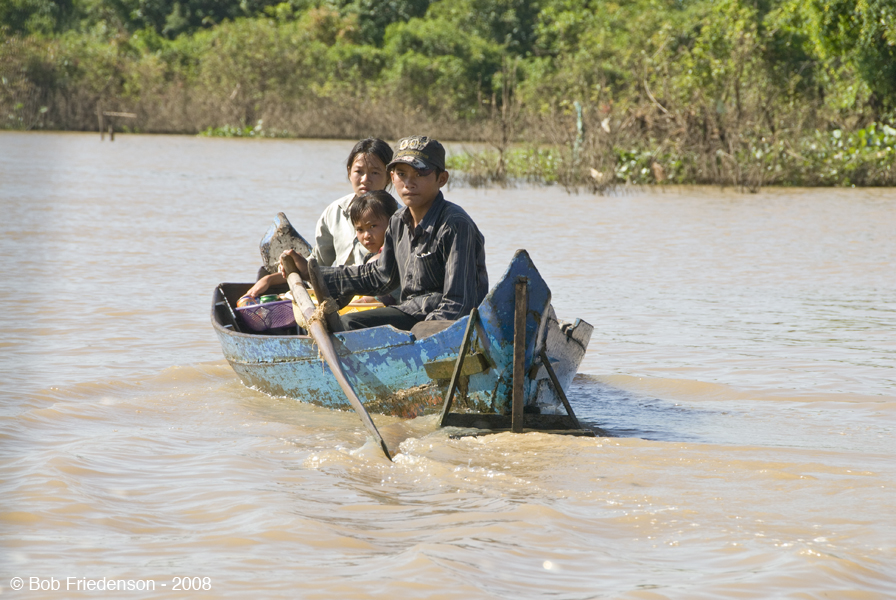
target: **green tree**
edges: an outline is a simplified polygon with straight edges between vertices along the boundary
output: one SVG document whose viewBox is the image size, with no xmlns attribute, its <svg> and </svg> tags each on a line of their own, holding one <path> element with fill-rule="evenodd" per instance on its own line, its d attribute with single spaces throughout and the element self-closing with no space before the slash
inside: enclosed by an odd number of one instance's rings
<svg viewBox="0 0 896 600">
<path fill-rule="evenodd" d="M 876 92 L 878 101 L 891 108 L 896 107 L 896 4 L 890 0 L 844 0 L 821 3 L 816 0 L 810 5 L 819 17 L 821 46 L 829 57 L 838 53 L 854 63 L 863 80 Z"/>
<path fill-rule="evenodd" d="M 856 88 L 852 79 L 856 75 L 872 94 L 866 99 L 878 110 L 896 108 L 896 2 L 888 0 L 812 0 L 808 2 L 789 0 L 783 8 L 801 18 L 811 47 L 810 52 L 824 62 L 830 77 L 831 92 L 837 92 L 840 106 L 847 107 L 862 99 L 862 91 Z"/>
<path fill-rule="evenodd" d="M 393 23 L 387 30 L 383 48 L 391 63 L 385 73 L 388 84 L 396 91 L 396 100 L 442 113 L 453 112 L 462 118 L 474 116 L 482 100 L 483 90 L 490 98 L 493 75 L 501 69 L 502 50 L 500 46 L 442 19 L 412 19 L 406 23 Z"/>
<path fill-rule="evenodd" d="M 536 39 L 536 26 L 539 14 L 545 4 L 544 0 L 457 0 L 447 1 L 443 0 L 433 4 L 427 14 L 428 18 L 439 20 L 450 23 L 457 29 L 471 33 L 481 38 L 502 46 L 510 54 L 524 56 L 532 52 Z"/>
<path fill-rule="evenodd" d="M 168 38 L 210 27 L 227 20 L 262 14 L 265 8 L 278 4 L 278 0 L 102 0 L 101 4 L 113 10 L 129 30 L 134 31 L 149 27 Z"/>
<path fill-rule="evenodd" d="M 74 14 L 74 7 L 73 0 L 0 0 L 0 32 L 5 30 L 7 34 L 30 34 L 34 33 L 47 34 L 58 31 L 68 25 Z"/>
<path fill-rule="evenodd" d="M 406 22 L 413 18 L 423 17 L 433 0 L 340 0 L 339 7 L 340 13 L 346 16 L 355 16 L 360 29 L 360 38 L 363 43 L 375 46 L 382 45 L 387 27 L 393 23 Z"/>
</svg>

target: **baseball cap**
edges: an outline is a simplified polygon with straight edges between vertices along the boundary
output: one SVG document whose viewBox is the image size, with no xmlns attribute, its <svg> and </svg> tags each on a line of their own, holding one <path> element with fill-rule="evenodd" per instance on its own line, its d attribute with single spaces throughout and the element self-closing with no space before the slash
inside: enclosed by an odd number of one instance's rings
<svg viewBox="0 0 896 600">
<path fill-rule="evenodd" d="M 399 140 L 398 149 L 395 153 L 391 162 L 386 166 L 389 170 L 398 163 L 405 163 L 419 170 L 426 169 L 432 169 L 445 170 L 445 150 L 441 143 L 426 136 L 411 136 Z"/>
</svg>

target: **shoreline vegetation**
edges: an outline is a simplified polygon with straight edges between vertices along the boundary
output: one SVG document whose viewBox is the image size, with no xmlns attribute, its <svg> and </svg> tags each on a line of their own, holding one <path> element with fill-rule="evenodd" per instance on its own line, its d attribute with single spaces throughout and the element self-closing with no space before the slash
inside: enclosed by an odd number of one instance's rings
<svg viewBox="0 0 896 600">
<path fill-rule="evenodd" d="M 97 131 L 99 111 L 130 113 L 135 118 L 113 120 L 118 131 L 257 137 L 400 138 L 413 129 L 441 139 L 480 143 L 485 150 L 453 155 L 448 166 L 468 185 L 509 185 L 518 181 L 603 191 L 621 184 L 719 184 L 752 191 L 768 185 L 817 186 L 896 186 L 896 4 L 888 0 L 634 0 L 622 3 L 597 0 L 260 0 L 8 0 L 0 6 L 0 129 Z"/>
</svg>

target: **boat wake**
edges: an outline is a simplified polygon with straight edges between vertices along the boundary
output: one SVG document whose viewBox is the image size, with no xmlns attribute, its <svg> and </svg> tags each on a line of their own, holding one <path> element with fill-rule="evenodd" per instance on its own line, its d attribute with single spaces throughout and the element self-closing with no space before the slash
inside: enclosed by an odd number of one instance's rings
<svg viewBox="0 0 896 600">
<path fill-rule="evenodd" d="M 583 428 L 598 428 L 611 437 L 632 437 L 658 441 L 705 441 L 692 432 L 697 423 L 708 420 L 714 411 L 686 407 L 672 401 L 643 395 L 607 384 L 592 376 L 580 374 L 575 377 L 568 393 L 569 399 Z"/>
</svg>

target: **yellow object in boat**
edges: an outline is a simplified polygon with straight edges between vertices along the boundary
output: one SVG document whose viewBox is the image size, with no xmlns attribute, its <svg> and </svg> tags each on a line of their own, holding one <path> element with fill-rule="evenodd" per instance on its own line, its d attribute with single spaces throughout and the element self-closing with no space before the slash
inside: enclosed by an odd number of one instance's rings
<svg viewBox="0 0 896 600">
<path fill-rule="evenodd" d="M 338 314 L 343 315 L 351 313 L 358 312 L 384 307 L 383 303 L 377 302 L 370 303 L 364 302 L 360 302 L 360 296 L 355 296 L 349 304 L 337 312 Z M 316 296 L 312 290 L 307 290 L 310 296 L 315 305 L 317 304 Z"/>
</svg>

